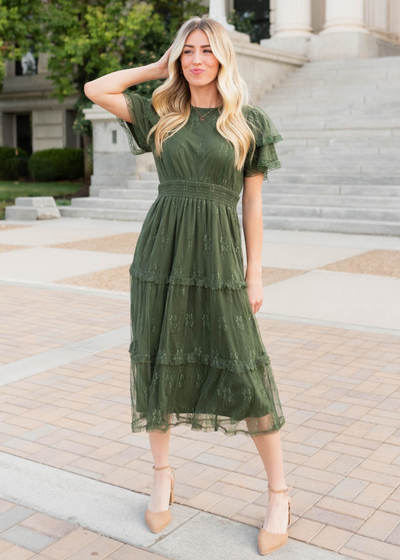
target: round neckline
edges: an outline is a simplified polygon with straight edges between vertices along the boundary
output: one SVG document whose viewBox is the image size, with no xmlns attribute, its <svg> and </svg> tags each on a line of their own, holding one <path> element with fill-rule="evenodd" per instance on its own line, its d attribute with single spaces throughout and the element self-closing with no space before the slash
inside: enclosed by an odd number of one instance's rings
<svg viewBox="0 0 400 560">
<path fill-rule="evenodd" d="M 208 108 L 200 107 L 196 107 L 190 104 L 191 108 L 196 109 L 202 109 L 206 110 L 208 109 L 212 110 L 217 109 L 220 107 Z"/>
</svg>

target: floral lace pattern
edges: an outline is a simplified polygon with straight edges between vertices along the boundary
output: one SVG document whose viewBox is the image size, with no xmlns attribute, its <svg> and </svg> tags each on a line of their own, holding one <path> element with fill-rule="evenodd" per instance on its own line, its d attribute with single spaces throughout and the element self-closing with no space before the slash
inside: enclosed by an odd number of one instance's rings
<svg viewBox="0 0 400 560">
<path fill-rule="evenodd" d="M 279 399 L 270 363 L 253 370 L 247 375 L 238 375 L 223 369 L 218 369 L 208 365 L 195 363 L 179 366 L 136 362 L 132 360 L 130 377 L 131 383 L 131 400 L 133 412 L 131 426 L 133 432 L 158 430 L 164 433 L 171 427 L 183 424 L 188 425 L 194 430 L 209 431 L 221 431 L 229 437 L 239 433 L 254 436 L 277 431 L 286 423 L 280 407 L 274 403 Z"/>
<path fill-rule="evenodd" d="M 151 100 L 127 90 L 124 94 L 132 123 L 117 119 L 127 134 L 131 152 L 136 155 L 152 150 L 159 178 L 158 194 L 145 217 L 130 267 L 130 296 L 131 340 L 129 345 L 130 363 L 130 388 L 132 408 L 132 431 L 167 431 L 170 427 L 185 424 L 195 430 L 210 431 L 222 430 L 227 436 L 242 433 L 251 436 L 278 431 L 285 422 L 269 356 L 263 344 L 258 324 L 250 304 L 244 273 L 241 233 L 237 210 L 237 205 L 245 176 L 262 173 L 280 166 L 274 146 L 281 138 L 267 114 L 259 107 L 244 106 L 244 114 L 254 129 L 257 144 L 254 158 L 247 157 L 244 169 L 240 172 L 234 167 L 234 148 L 216 130 L 217 111 L 211 112 L 203 122 L 193 110 L 187 124 L 177 133 L 164 142 L 164 151 L 160 157 L 154 154 L 154 137 L 147 134 L 159 117 L 152 106 Z"/>
</svg>

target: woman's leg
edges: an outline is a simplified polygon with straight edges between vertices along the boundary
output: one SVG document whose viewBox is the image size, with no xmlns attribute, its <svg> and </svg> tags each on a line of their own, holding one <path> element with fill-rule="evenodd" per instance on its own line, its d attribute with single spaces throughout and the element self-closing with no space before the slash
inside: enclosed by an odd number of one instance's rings
<svg viewBox="0 0 400 560">
<path fill-rule="evenodd" d="M 171 485 L 171 470 L 169 467 L 168 469 L 154 470 L 154 480 L 152 492 L 148 506 L 148 509 L 153 512 L 158 512 L 167 510 L 169 506 L 169 500 Z M 169 445 L 171 428 L 165 433 L 159 430 L 149 431 L 149 439 L 155 467 L 162 467 L 169 464 Z"/>
<path fill-rule="evenodd" d="M 266 470 L 269 485 L 274 490 L 279 490 L 286 487 L 284 473 L 280 431 L 269 434 L 260 434 L 252 437 L 260 455 Z M 287 493 L 278 493 L 268 492 L 269 498 L 269 503 L 267 512 L 263 527 L 266 530 L 273 533 L 285 533 L 287 529 L 288 515 L 288 500 Z"/>
</svg>

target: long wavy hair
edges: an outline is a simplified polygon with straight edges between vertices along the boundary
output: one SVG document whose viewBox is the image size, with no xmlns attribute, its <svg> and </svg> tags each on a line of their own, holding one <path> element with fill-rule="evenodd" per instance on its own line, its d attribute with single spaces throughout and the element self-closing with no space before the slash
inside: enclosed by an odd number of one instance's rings
<svg viewBox="0 0 400 560">
<path fill-rule="evenodd" d="M 238 170 L 242 170 L 249 150 L 252 146 L 251 158 L 254 153 L 256 140 L 252 130 L 248 124 L 242 111 L 242 106 L 248 103 L 250 97 L 246 83 L 239 74 L 237 64 L 236 56 L 232 42 L 225 28 L 217 21 L 211 18 L 206 14 L 201 17 L 195 16 L 187 20 L 180 28 L 173 43 L 169 58 L 168 67 L 169 76 L 163 84 L 153 91 L 152 98 L 152 104 L 160 119 L 149 131 L 148 139 L 154 131 L 155 148 L 157 156 L 161 155 L 163 142 L 181 129 L 187 122 L 191 113 L 190 101 L 191 95 L 189 85 L 181 70 L 180 56 L 189 34 L 199 28 L 207 34 L 212 51 L 221 64 L 216 79 L 217 88 L 222 98 L 222 104 L 216 126 L 219 133 L 233 145 L 235 153 L 235 166 Z"/>
</svg>

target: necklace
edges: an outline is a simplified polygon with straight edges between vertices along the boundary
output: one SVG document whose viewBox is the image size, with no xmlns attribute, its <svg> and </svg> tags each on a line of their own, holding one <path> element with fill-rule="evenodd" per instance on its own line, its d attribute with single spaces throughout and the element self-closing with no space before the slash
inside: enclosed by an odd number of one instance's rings
<svg viewBox="0 0 400 560">
<path fill-rule="evenodd" d="M 203 115 L 192 105 L 191 105 L 196 111 L 200 116 L 199 119 L 200 121 L 204 121 L 205 120 L 205 116 L 213 110 L 217 108 L 217 107 L 209 109 L 211 110 L 209 111 Z"/>
</svg>

